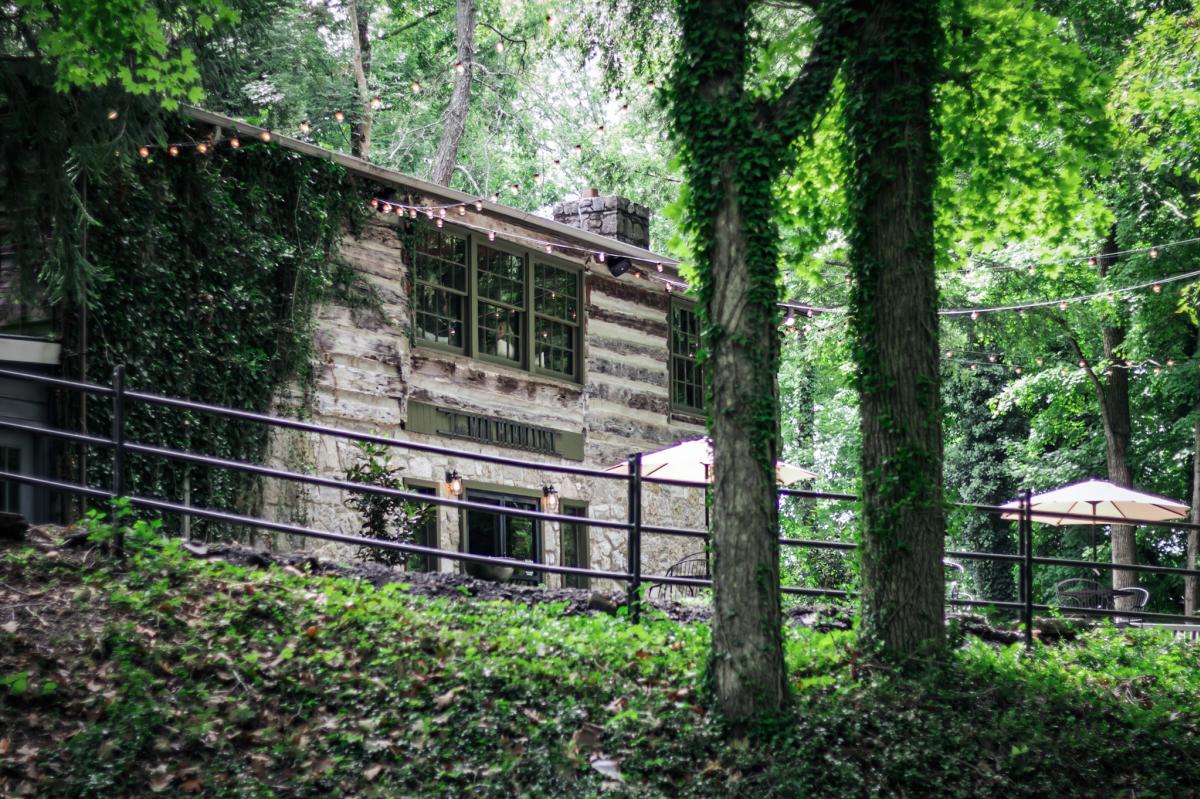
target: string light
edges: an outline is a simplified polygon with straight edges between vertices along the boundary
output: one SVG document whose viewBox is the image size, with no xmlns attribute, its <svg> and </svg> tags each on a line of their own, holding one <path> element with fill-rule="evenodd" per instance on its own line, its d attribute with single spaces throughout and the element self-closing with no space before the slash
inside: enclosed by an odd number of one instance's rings
<svg viewBox="0 0 1200 799">
<path fill-rule="evenodd" d="M 495 48 L 497 53 L 502 53 L 504 50 L 504 43 L 502 39 L 496 41 Z"/>
<path fill-rule="evenodd" d="M 456 62 L 455 67 L 455 71 L 460 75 L 465 72 L 465 65 L 461 60 Z"/>
<path fill-rule="evenodd" d="M 421 85 L 418 81 L 413 81 L 410 87 L 413 94 L 417 94 L 421 92 Z"/>
<path fill-rule="evenodd" d="M 168 149 L 168 153 L 173 157 L 177 157 L 180 153 L 179 147 L 175 145 L 171 145 Z"/>
<path fill-rule="evenodd" d="M 300 132 L 304 135 L 308 135 L 311 129 L 310 123 L 306 120 L 302 120 L 299 125 Z"/>
<path fill-rule="evenodd" d="M 208 146 L 206 142 L 201 142 L 196 145 L 197 152 L 202 155 L 208 154 Z"/>
<path fill-rule="evenodd" d="M 114 121 L 119 118 L 119 114 L 117 110 L 113 109 L 107 112 L 106 117 L 108 121 Z"/>
<path fill-rule="evenodd" d="M 1153 259 L 1158 257 L 1159 253 L 1157 247 L 1151 247 L 1149 251 L 1149 257 Z"/>
<path fill-rule="evenodd" d="M 372 110 L 378 111 L 382 108 L 383 104 L 381 99 L 377 96 L 372 98 L 371 102 L 371 106 Z"/>
<path fill-rule="evenodd" d="M 474 204 L 476 211 L 481 212 L 484 206 L 484 201 L 481 199 L 477 199 Z"/>
<path fill-rule="evenodd" d="M 143 158 L 149 158 L 150 154 L 150 148 L 144 145 L 138 148 L 138 154 Z"/>
<path fill-rule="evenodd" d="M 240 148 L 240 141 L 238 137 L 234 136 L 229 139 L 229 144 L 231 148 L 236 149 Z"/>
<path fill-rule="evenodd" d="M 333 115 L 336 122 L 340 123 L 344 121 L 346 115 L 341 110 L 337 110 Z"/>
</svg>

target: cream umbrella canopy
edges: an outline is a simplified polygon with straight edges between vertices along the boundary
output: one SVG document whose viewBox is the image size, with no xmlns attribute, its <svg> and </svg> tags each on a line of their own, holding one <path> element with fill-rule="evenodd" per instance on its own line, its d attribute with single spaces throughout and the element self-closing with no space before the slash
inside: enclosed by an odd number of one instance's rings
<svg viewBox="0 0 1200 799">
<path fill-rule="evenodd" d="M 1097 517 L 1120 518 L 1132 523 L 1166 521 L 1185 517 L 1189 510 L 1187 505 L 1175 500 L 1118 486 L 1110 482 L 1091 479 L 1032 496 L 1030 500 L 1031 520 L 1053 526 L 1092 524 L 1092 560 L 1096 559 L 1095 521 Z M 1002 518 L 1012 520 L 1020 519 L 1020 500 L 1013 500 L 1000 507 L 1015 509 L 1002 514 Z M 1091 516 L 1091 520 L 1040 515 L 1046 513 Z"/>
<path fill-rule="evenodd" d="M 712 481 L 713 454 L 711 444 L 706 437 L 682 441 L 676 445 L 642 455 L 642 476 L 706 485 Z M 803 480 L 818 477 L 815 473 L 794 465 L 779 461 L 776 465 L 777 481 L 783 485 L 790 485 Z M 622 462 L 605 470 L 610 473 L 628 474 L 628 463 Z"/>
</svg>

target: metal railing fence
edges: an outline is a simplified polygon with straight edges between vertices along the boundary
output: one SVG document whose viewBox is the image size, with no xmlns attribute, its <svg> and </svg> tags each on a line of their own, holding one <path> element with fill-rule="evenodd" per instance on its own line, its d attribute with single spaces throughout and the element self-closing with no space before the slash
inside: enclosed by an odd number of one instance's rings
<svg viewBox="0 0 1200 799">
<path fill-rule="evenodd" d="M 643 538 L 648 534 L 708 541 L 709 531 L 650 524 L 643 522 L 644 485 L 699 488 L 698 484 L 643 475 L 640 453 L 630 454 L 624 473 L 473 452 L 338 428 L 300 420 L 127 389 L 124 367 L 115 368 L 111 387 L 1 368 L 0 378 L 30 381 L 58 389 L 85 392 L 111 401 L 111 435 L 107 437 L 0 418 L 0 428 L 73 443 L 112 450 L 110 486 L 103 488 L 44 477 L 0 470 L 0 479 L 111 502 L 124 497 L 134 507 L 354 546 L 375 548 L 463 563 L 480 563 L 519 568 L 530 572 L 602 579 L 625 584 L 629 617 L 636 622 L 640 619 L 643 585 L 655 584 L 697 588 L 712 587 L 711 579 L 642 572 Z M 127 458 L 132 454 L 343 491 L 389 497 L 410 502 L 547 522 L 626 531 L 626 570 L 606 570 L 519 560 L 343 533 L 129 493 L 127 483 Z M 127 440 L 127 409 L 130 401 L 267 425 L 273 427 L 452 458 L 544 472 L 627 483 L 627 519 L 620 521 L 509 507 L 314 475 Z M 1051 566 L 1200 578 L 1200 570 L 1142 564 L 1122 564 L 1037 556 L 1033 550 L 1031 493 L 1024 490 L 1017 507 L 1018 553 L 946 550 L 947 557 L 1014 564 L 1017 568 L 1017 600 L 950 598 L 946 602 L 956 606 L 1006 609 L 1018 613 L 1027 646 L 1033 642 L 1034 611 L 1055 611 L 1061 608 L 1033 600 L 1034 567 Z M 1181 623 L 1200 623 L 1197 617 L 1120 609 L 1066 608 L 1074 615 Z M 780 546 L 853 552 L 859 547 L 854 542 L 780 537 Z M 780 488 L 779 496 L 822 502 L 857 502 L 854 494 Z M 785 585 L 780 590 L 789 595 L 838 599 L 854 599 L 854 591 Z M 1127 524 L 1129 519 L 1049 512 L 1038 509 L 1035 516 L 1102 524 Z M 969 503 L 948 503 L 948 507 L 989 514 L 1013 514 L 1013 508 Z M 1180 521 L 1141 522 L 1137 525 L 1200 530 L 1200 525 Z"/>
</svg>

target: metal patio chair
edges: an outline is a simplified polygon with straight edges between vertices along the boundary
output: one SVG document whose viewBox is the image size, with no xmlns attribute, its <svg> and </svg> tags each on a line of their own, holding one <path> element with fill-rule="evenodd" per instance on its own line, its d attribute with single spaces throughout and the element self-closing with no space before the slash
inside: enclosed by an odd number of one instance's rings
<svg viewBox="0 0 1200 799">
<path fill-rule="evenodd" d="M 707 553 L 702 551 L 687 556 L 673 564 L 666 571 L 664 576 L 703 579 L 711 579 Z M 676 599 L 680 597 L 694 597 L 698 595 L 702 587 L 689 585 L 676 585 L 660 583 L 654 583 L 647 591 L 647 597 L 662 599 Z"/>
</svg>

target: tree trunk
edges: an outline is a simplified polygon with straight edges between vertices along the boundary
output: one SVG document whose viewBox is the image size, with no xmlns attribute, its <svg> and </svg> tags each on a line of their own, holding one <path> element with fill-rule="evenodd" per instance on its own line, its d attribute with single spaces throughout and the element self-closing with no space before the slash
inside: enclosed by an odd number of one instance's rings
<svg viewBox="0 0 1200 799">
<path fill-rule="evenodd" d="M 360 158 L 369 158 L 370 154 L 374 110 L 367 80 L 370 70 L 371 48 L 369 34 L 369 9 L 357 7 L 359 0 L 347 0 L 347 10 L 352 46 L 352 58 L 355 75 L 358 104 L 357 119 L 352 123 L 351 136 L 351 154 Z"/>
<path fill-rule="evenodd" d="M 1131 440 L 1131 418 L 1129 400 L 1129 371 L 1124 368 L 1112 368 L 1103 382 L 1095 372 L 1090 372 L 1098 397 L 1105 436 L 1108 477 L 1111 482 L 1121 487 L 1132 487 L 1132 473 L 1128 457 Z M 1111 541 L 1111 562 L 1116 563 L 1136 563 L 1135 527 L 1131 525 L 1112 525 L 1110 529 Z M 1125 328 L 1119 324 L 1103 328 L 1104 358 L 1111 363 L 1116 363 L 1122 357 L 1120 351 L 1126 336 Z M 1114 235 L 1110 235 L 1100 262 L 1100 277 L 1106 277 L 1117 258 L 1118 245 Z M 1112 583 L 1114 589 L 1137 585 L 1137 572 L 1113 570 Z"/>
<path fill-rule="evenodd" d="M 725 716 L 744 719 L 758 712 L 779 708 L 788 693 L 783 659 L 779 575 L 778 506 L 773 465 L 778 458 L 778 388 L 779 338 L 774 294 L 746 267 L 747 221 L 744 215 L 737 170 L 731 159 L 722 164 L 709 277 L 711 292 L 705 311 L 709 326 L 722 334 L 710 337 L 706 369 L 711 377 L 711 433 L 714 444 L 714 474 L 723 478 L 714 481 L 712 535 L 714 556 L 713 677 L 718 702 Z"/>
<path fill-rule="evenodd" d="M 1191 515 L 1190 523 L 1200 525 L 1200 404 L 1195 408 L 1196 418 L 1194 426 Z M 1200 530 L 1190 529 L 1187 534 L 1187 568 L 1193 570 L 1197 568 L 1198 553 L 1200 555 Z M 1198 592 L 1198 581 L 1196 577 L 1186 577 L 1185 582 L 1185 615 L 1195 615 L 1197 610 Z"/>
<path fill-rule="evenodd" d="M 867 16 L 858 46 L 849 56 L 846 84 L 846 125 L 853 155 L 851 259 L 854 281 L 850 303 L 861 411 L 862 451 L 862 634 L 888 657 L 900 659 L 941 647 L 944 635 L 944 517 L 942 481 L 943 444 L 941 422 L 937 305 L 934 262 L 932 195 L 936 172 L 931 113 L 938 34 L 936 3 L 931 0 L 858 1 L 854 4 Z"/>
<path fill-rule="evenodd" d="M 456 32 L 457 48 L 457 63 L 462 65 L 461 71 L 456 70 L 455 81 L 450 103 L 446 110 L 441 137 L 431 172 L 431 182 L 448 186 L 457 162 L 458 151 L 465 129 L 470 103 L 473 66 L 475 15 L 475 0 L 457 0 Z"/>
</svg>

